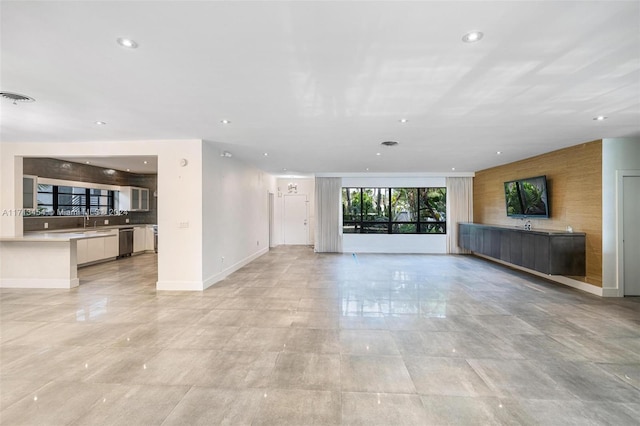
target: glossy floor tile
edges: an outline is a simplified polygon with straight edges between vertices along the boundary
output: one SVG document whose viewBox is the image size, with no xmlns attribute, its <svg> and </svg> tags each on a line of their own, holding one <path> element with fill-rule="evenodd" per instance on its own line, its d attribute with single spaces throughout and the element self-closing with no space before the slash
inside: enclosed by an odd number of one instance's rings
<svg viewBox="0 0 640 426">
<path fill-rule="evenodd" d="M 559 425 L 636 425 L 640 416 L 640 298 L 602 299 L 470 256 L 314 254 L 312 248 L 278 247 L 203 292 L 156 292 L 157 256 L 148 254 L 79 269 L 80 287 L 70 290 L 0 289 L 0 423 L 10 425 L 388 425 L 474 425 L 478 424 Z"/>
</svg>

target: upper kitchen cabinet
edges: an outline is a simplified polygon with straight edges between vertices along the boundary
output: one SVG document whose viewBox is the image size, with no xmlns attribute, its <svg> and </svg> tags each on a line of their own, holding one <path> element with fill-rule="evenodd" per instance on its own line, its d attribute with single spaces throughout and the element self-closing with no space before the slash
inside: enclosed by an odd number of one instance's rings
<svg viewBox="0 0 640 426">
<path fill-rule="evenodd" d="M 149 189 L 137 187 L 121 187 L 119 193 L 119 205 L 118 209 L 124 211 L 124 210 L 131 211 L 149 211 Z"/>
<path fill-rule="evenodd" d="M 23 175 L 23 209 L 35 209 L 37 206 L 36 195 L 37 197 L 37 176 L 27 175 Z"/>
</svg>

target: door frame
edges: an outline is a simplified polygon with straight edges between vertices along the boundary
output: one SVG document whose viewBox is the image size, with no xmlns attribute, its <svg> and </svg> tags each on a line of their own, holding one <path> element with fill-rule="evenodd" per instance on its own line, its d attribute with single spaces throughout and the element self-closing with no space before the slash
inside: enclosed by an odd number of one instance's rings
<svg viewBox="0 0 640 426">
<path fill-rule="evenodd" d="M 268 190 L 268 208 L 269 234 L 269 238 L 268 247 L 271 248 L 275 247 L 274 243 L 275 239 L 274 233 L 275 231 L 275 202 L 274 193 Z"/>
<path fill-rule="evenodd" d="M 616 262 L 617 266 L 616 273 L 617 288 L 619 297 L 625 297 L 624 284 L 624 246 L 623 242 L 624 236 L 624 201 L 623 197 L 624 191 L 624 177 L 640 177 L 640 170 L 616 170 L 616 221 L 617 239 Z"/>
</svg>

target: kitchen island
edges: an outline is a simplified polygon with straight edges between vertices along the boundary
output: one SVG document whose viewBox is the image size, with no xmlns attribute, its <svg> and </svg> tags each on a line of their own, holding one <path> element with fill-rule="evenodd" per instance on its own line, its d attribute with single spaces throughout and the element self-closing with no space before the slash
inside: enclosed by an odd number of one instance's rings
<svg viewBox="0 0 640 426">
<path fill-rule="evenodd" d="M 100 238 L 117 239 L 117 235 L 108 231 L 96 230 L 86 230 L 82 232 L 59 232 L 33 233 L 12 237 L 0 237 L 0 287 L 5 288 L 72 288 L 80 285 L 77 275 L 78 259 L 77 250 L 78 244 L 87 240 Z"/>
</svg>

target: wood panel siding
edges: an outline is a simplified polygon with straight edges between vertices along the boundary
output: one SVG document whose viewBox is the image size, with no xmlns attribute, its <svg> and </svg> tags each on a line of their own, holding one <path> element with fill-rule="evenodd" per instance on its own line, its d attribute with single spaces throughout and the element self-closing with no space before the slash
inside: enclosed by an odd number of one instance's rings
<svg viewBox="0 0 640 426">
<path fill-rule="evenodd" d="M 474 222 L 478 223 L 514 226 L 521 225 L 521 220 L 506 217 L 504 182 L 517 179 L 543 175 L 547 176 L 550 215 L 550 219 L 531 219 L 532 227 L 553 230 L 565 230 L 570 225 L 574 231 L 586 233 L 586 277 L 570 277 L 602 288 L 602 140 L 597 140 L 500 166 L 476 172 L 474 180 Z"/>
</svg>

